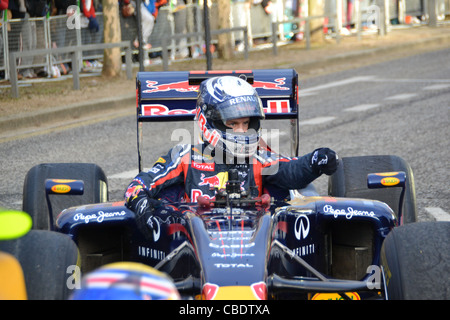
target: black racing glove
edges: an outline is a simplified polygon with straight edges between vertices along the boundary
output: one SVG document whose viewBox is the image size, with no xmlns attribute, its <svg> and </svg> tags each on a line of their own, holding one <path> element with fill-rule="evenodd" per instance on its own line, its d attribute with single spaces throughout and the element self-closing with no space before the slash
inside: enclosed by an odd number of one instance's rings
<svg viewBox="0 0 450 320">
<path fill-rule="evenodd" d="M 335 151 L 328 148 L 320 148 L 313 151 L 311 159 L 311 167 L 313 171 L 319 175 L 323 173 L 327 175 L 331 175 L 337 170 L 338 164 L 338 156 Z"/>
<path fill-rule="evenodd" d="M 158 208 L 162 205 L 161 201 L 156 199 L 145 197 L 141 197 L 136 205 L 135 218 L 137 227 L 147 240 L 157 241 L 154 238 L 154 231 L 155 227 L 154 223 L 155 211 Z"/>
<path fill-rule="evenodd" d="M 154 210 L 158 208 L 162 205 L 162 201 L 149 197 L 145 190 L 140 186 L 130 186 L 127 191 L 125 195 L 125 205 L 131 210 L 135 213 L 136 224 L 141 233 L 149 240 L 154 240 L 151 235 L 152 234 L 153 224 L 152 218 L 154 214 Z"/>
</svg>

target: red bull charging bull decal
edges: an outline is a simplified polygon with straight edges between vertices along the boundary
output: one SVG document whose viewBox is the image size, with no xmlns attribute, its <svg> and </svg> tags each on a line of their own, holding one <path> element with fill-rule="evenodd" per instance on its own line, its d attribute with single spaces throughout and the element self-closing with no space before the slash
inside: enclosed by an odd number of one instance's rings
<svg viewBox="0 0 450 320">
<path fill-rule="evenodd" d="M 221 172 L 216 175 L 207 177 L 202 173 L 200 177 L 200 181 L 198 185 L 200 186 L 204 186 L 208 185 L 210 188 L 219 189 L 224 189 L 228 180 L 228 172 Z"/>
<path fill-rule="evenodd" d="M 285 81 L 286 79 L 284 76 L 283 78 L 279 78 L 274 80 L 274 82 L 268 81 L 254 81 L 252 85 L 255 88 L 260 88 L 268 90 L 289 90 L 289 87 L 282 85 L 285 85 Z"/>
<path fill-rule="evenodd" d="M 162 92 L 167 91 L 174 90 L 178 92 L 196 92 L 200 86 L 196 85 L 189 85 L 189 84 L 188 80 L 181 81 L 169 83 L 158 84 L 158 81 L 146 80 L 146 86 L 148 89 L 141 91 L 144 93 Z"/>
<path fill-rule="evenodd" d="M 222 189 L 226 188 L 226 184 L 228 180 L 228 172 L 220 172 L 217 174 L 212 176 L 208 176 L 203 173 L 200 176 L 200 182 L 198 183 L 198 187 L 207 186 L 211 189 Z M 192 189 L 191 191 L 190 198 L 192 202 L 197 202 L 199 196 L 203 196 L 210 200 L 212 200 L 215 198 L 203 193 L 201 189 Z"/>
</svg>

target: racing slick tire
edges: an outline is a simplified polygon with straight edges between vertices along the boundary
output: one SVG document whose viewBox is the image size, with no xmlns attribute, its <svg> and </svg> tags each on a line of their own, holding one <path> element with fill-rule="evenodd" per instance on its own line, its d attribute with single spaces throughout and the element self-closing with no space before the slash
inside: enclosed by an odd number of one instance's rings
<svg viewBox="0 0 450 320">
<path fill-rule="evenodd" d="M 441 222 L 421 222 L 409 224 L 393 229 L 386 238 L 381 249 L 381 262 L 384 272 L 388 299 L 397 300 L 450 300 L 450 222 L 439 221 Z"/>
<path fill-rule="evenodd" d="M 25 177 L 23 191 L 23 201 L 22 210 L 30 214 L 33 220 L 33 229 L 45 230 L 49 230 L 49 212 L 46 199 L 45 190 L 45 179 L 72 179 L 84 181 L 84 191 L 83 195 L 49 195 L 52 208 L 54 222 L 60 212 L 65 209 L 74 206 L 97 203 L 108 201 L 107 177 L 101 168 L 95 164 L 85 163 L 49 163 L 37 165 L 30 169 Z"/>
<path fill-rule="evenodd" d="M 68 236 L 61 233 L 43 230 L 30 230 L 26 235 L 18 239 L 3 241 L 0 242 L 0 251 L 8 252 L 18 260 L 22 268 L 25 280 L 27 295 L 28 300 L 63 300 L 68 299 L 75 288 L 79 279 L 79 273 L 73 274 L 78 271 L 77 266 L 79 256 L 77 246 Z"/>
<path fill-rule="evenodd" d="M 406 188 L 405 192 L 402 212 L 403 218 L 401 224 L 417 222 L 416 197 L 414 179 L 412 170 L 408 163 L 400 157 L 391 155 L 377 155 L 375 156 L 367 156 L 345 157 L 341 159 L 337 171 L 329 178 L 328 189 L 329 195 L 336 197 L 359 198 L 377 200 L 386 203 L 394 212 L 398 219 L 399 202 L 401 191 L 400 187 L 396 188 L 370 189 L 367 186 L 367 176 L 369 173 L 392 172 L 404 171 L 406 175 Z"/>
</svg>

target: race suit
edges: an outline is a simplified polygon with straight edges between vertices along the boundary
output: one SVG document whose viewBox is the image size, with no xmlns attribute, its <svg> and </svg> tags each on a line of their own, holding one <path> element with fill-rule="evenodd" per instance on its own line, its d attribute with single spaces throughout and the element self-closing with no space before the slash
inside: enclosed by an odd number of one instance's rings
<svg viewBox="0 0 450 320">
<path fill-rule="evenodd" d="M 241 188 L 250 191 L 252 196 L 261 196 L 265 185 L 270 185 L 276 188 L 287 190 L 292 189 L 302 189 L 321 175 L 311 168 L 311 153 L 298 158 L 292 158 L 284 157 L 270 151 L 263 149 L 258 150 L 246 163 L 238 164 L 216 163 L 211 155 L 206 155 L 201 145 L 193 145 L 187 144 L 176 146 L 166 155 L 158 159 L 150 170 L 138 174 L 128 187 L 125 196 L 127 206 L 135 212 L 144 210 L 144 204 L 148 206 L 148 199 L 156 199 L 160 197 L 161 191 L 175 185 L 184 184 L 184 197 L 187 202 L 197 202 L 199 195 L 211 199 L 215 197 L 215 188 L 224 188 L 228 178 L 228 169 L 237 169 Z"/>
</svg>

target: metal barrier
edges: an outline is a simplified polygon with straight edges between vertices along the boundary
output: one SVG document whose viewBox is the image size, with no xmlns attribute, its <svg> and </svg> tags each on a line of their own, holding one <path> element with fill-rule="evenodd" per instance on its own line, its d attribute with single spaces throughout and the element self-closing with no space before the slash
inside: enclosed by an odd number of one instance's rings
<svg viewBox="0 0 450 320">
<path fill-rule="evenodd" d="M 168 55 L 169 47 L 167 42 L 173 42 L 173 40 L 183 39 L 185 38 L 196 37 L 202 39 L 206 35 L 202 32 L 195 33 L 181 34 L 176 34 L 172 36 L 168 37 L 164 37 L 162 40 L 162 44 L 163 70 L 168 72 L 169 68 L 169 53 Z M 233 28 L 220 30 L 212 30 L 210 35 L 216 35 L 224 33 L 240 32 L 239 31 L 243 32 L 244 36 L 243 35 L 244 41 L 244 59 L 247 60 L 248 58 L 249 45 L 248 42 L 248 31 L 247 27 L 237 27 Z"/>
<path fill-rule="evenodd" d="M 302 18 L 287 19 L 293 16 L 293 1 L 283 0 L 272 0 L 275 9 L 271 15 L 266 14 L 260 4 L 250 3 L 237 0 L 231 2 L 231 29 L 219 32 L 217 23 L 218 11 L 217 4 L 212 5 L 210 13 L 213 42 L 217 41 L 217 34 L 223 32 L 231 32 L 235 44 L 245 43 L 245 57 L 247 57 L 249 48 L 253 47 L 253 40 L 257 38 L 272 40 L 274 54 L 277 55 L 277 41 L 288 39 L 297 32 L 303 31 L 306 42 L 306 49 L 310 49 L 309 22 L 313 19 L 328 17 L 328 23 L 334 30 L 333 35 L 338 43 L 341 33 L 335 30 L 342 30 L 344 22 L 357 24 L 357 36 L 361 36 L 361 26 L 369 21 L 371 8 L 378 7 L 380 15 L 385 33 L 388 25 L 397 19 L 399 23 L 405 23 L 402 17 L 406 15 L 425 15 L 429 25 L 435 26 L 441 23 L 446 15 L 450 14 L 450 0 L 355 0 L 351 21 L 344 13 L 347 9 L 347 0 L 325 0 L 324 17 L 307 17 L 307 6 L 301 8 Z M 97 18 L 100 28 L 99 32 L 91 34 L 88 28 L 69 28 L 66 15 L 37 18 L 7 20 L 3 10 L 0 25 L 0 72 L 6 80 L 10 78 L 10 62 L 12 52 L 34 52 L 34 54 L 15 55 L 22 58 L 16 67 L 24 69 L 42 67 L 50 70 L 53 65 L 70 62 L 74 59 L 70 51 L 56 49 L 103 43 L 103 21 L 101 12 L 97 13 Z M 203 9 L 197 4 L 188 3 L 187 5 L 174 8 L 167 6 L 161 8 L 149 41 L 153 46 L 145 54 L 162 53 L 164 68 L 168 68 L 169 61 L 181 57 L 185 58 L 203 55 L 204 38 L 203 31 Z M 120 15 L 122 34 L 122 40 L 131 42 L 138 36 L 135 16 L 126 18 Z M 103 53 L 97 46 L 95 50 L 83 51 L 79 55 L 78 66 L 82 65 L 83 60 L 102 58 Z M 296 1 L 297 5 L 306 4 L 306 0 Z M 298 29 L 292 30 L 293 25 L 298 25 Z M 42 49 L 49 49 L 46 51 L 38 51 Z M 186 48 L 192 49 L 189 53 Z"/>
<path fill-rule="evenodd" d="M 44 68 L 50 73 L 52 65 L 60 64 L 71 61 L 67 51 L 55 50 L 56 49 L 92 44 L 103 44 L 103 22 L 102 13 L 96 13 L 100 28 L 99 32 L 91 34 L 87 28 L 67 28 L 67 16 L 57 16 L 17 19 L 7 20 L 4 16 L 2 19 L 0 38 L 0 71 L 4 71 L 4 76 L 6 80 L 11 78 L 9 67 L 11 56 L 13 52 L 35 52 L 32 54 L 21 55 L 21 60 L 18 65 L 21 69 Z M 79 58 L 79 66 L 84 60 L 93 59 L 98 59 L 103 57 L 103 51 L 98 51 L 98 47 L 87 51 L 83 51 Z M 42 49 L 53 49 L 49 51 L 38 51 Z"/>
<path fill-rule="evenodd" d="M 7 33 L 7 26 L 5 22 L 4 24 L 4 17 L 5 11 L 1 12 L 0 13 L 0 72 L 2 73 L 3 77 L 4 78 L 5 78 L 8 71 L 7 67 L 8 63 L 8 45 L 7 36 L 5 40 L 5 36 Z M 0 80 L 2 78 L 1 74 L 0 76 Z"/>
<path fill-rule="evenodd" d="M 93 50 L 102 50 L 116 47 L 125 48 L 126 66 L 126 72 L 128 80 L 132 78 L 132 60 L 131 43 L 127 41 L 117 43 L 107 43 L 86 45 L 52 49 L 40 49 L 32 51 L 14 52 L 11 53 L 9 67 L 10 65 L 10 72 L 11 92 L 14 99 L 19 97 L 17 70 L 17 59 L 20 58 L 32 57 L 37 55 L 58 54 L 63 54 L 67 53 L 70 54 L 71 58 L 73 77 L 73 86 L 74 90 L 80 90 L 80 80 L 79 82 L 80 74 L 79 72 L 80 68 L 79 63 L 82 52 Z"/>
</svg>

